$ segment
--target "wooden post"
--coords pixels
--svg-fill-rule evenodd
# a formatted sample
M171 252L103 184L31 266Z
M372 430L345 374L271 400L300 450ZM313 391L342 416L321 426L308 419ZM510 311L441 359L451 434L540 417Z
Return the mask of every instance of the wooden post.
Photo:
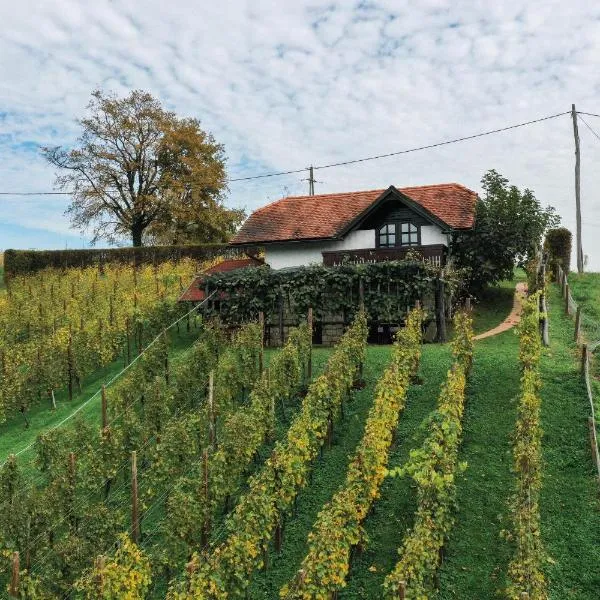
M128 366L131 362L131 355L130 334L130 320L128 316L126 319L126 339L127 337L126 346L126 356L127 364Z
M313 308L309 306L308 311L308 315L307 319L308 321L308 326L310 334L310 346L308 358L307 371L307 380L309 383L312 379L312 345L313 323Z
M264 367L264 331L265 325L264 316L264 312L260 310L259 315L259 323L261 334L261 341L259 353L259 374L262 374Z
M580 142L579 138L577 113L575 104L572 104L572 115L575 146L575 177L576 223L576 238L577 266L578 273L583 273L582 229L581 222L580 180Z
M209 505L210 501L209 492L209 472L208 449L205 448L203 452L203 483L206 509L202 532L202 546L205 547L209 541L211 522L210 524L210 516Z
M570 284L566 283L565 288L565 314L569 316L569 285Z
M585 344L582 344L581 363L581 373L585 375L586 371L587 363L587 344L583 343Z
M106 430L108 426L107 409L107 404L106 389L105 385L102 385L101 392L101 406L102 426L102 430Z
M134 543L139 543L140 539L140 523L139 516L138 493L137 468L137 456L136 451L132 451L131 456L131 499L132 503L131 524L131 538Z
M164 361L165 375L165 381L168 387L170 381L170 376L169 361L168 350L169 348L166 328L163 332L163 339L165 344L165 348L166 352Z
M471 312L471 298L469 297L468 296L465 300L465 311L469 313Z
M364 282L362 278L363 277L359 278L359 308L360 310L364 310Z
M600 481L600 457L598 449L598 445L596 431L594 419L590 416L588 419L589 432L592 455L596 471L596 478Z
M52 410L56 410L56 403L54 391L55 390L51 389L51 398Z
M96 560L96 569L98 584L97 590L99 594L99 597L102 597L104 590L104 575L105 563L106 559L104 555L99 555Z
M18 598L19 596L20 578L20 563L19 552L14 551L12 557L12 572L10 585L9 590L9 595L13 597Z
M406 594L406 583L402 580L400 583L399 581L398 598L400 600L405 600Z
M216 448L216 412L214 406L214 371L211 370L209 374L208 402L209 408L209 440L213 448Z
M72 336L70 332L69 335L67 353L67 359L68 363L67 367L68 373L68 387L69 401L73 401L73 364L72 341Z
M446 342L446 326L445 309L444 286L444 281L441 276L439 276L436 283L435 299L436 315L436 322L437 330L436 341L443 343Z
M578 345L580 336L581 318L581 307L577 306L575 322L574 342L575 341Z
M279 301L279 322L280 344L283 348L285 338L284 333L284 299L283 294L284 293L280 292Z

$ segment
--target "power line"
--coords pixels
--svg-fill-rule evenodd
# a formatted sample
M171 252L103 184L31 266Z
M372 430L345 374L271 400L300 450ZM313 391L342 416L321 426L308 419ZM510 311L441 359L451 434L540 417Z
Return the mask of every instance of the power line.
M590 113L589 112L577 111L577 114L582 115L597 117L600 117L600 114Z
M322 169L352 164L384 158L429 149L482 137L493 134L526 126L570 114L570 111L567 111L529 121L508 126L488 131L436 143L380 155L328 164L314 167L314 169Z
M600 135L587 123L583 117L581 117L581 113L579 113L580 118L581 120L584 124L596 138L600 141Z
M563 112L546 116L540 118L470 135L425 145L378 155L354 159L321 165L313 167L313 170L324 169L371 161L435 148L470 140L527 126L552 119L569 114L570 111ZM228 180L229 183L254 180L274 177L292 174L302 173L310 170L310 167L301 168L262 174L252 176L233 178ZM71 195L71 192L0 192L0 196L66 195Z

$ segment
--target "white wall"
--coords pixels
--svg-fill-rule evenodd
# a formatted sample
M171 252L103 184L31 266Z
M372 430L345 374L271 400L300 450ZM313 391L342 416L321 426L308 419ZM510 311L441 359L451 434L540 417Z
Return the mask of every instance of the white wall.
M443 244L447 246L447 235L442 232L441 228L436 225L429 225L427 226L421 226L421 245Z
M356 230L349 233L343 240L324 242L291 242L279 244L270 244L265 246L265 262L274 269L279 269L300 266L307 266L311 264L322 264L322 252L327 251L375 248L375 230ZM437 225L421 226L421 245L438 244L447 244L447 237Z

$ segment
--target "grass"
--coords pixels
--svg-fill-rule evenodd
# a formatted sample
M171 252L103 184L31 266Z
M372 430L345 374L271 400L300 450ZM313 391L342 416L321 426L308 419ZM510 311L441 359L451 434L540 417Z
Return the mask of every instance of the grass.
M541 365L543 382L542 395L542 414L544 474L541 502L542 534L549 556L547 571L550 583L551 599L594 599L600 597L600 514L598 500L598 485L595 479L588 434L587 419L590 411L583 381L579 373L578 353L573 340L573 320L564 314L563 305L556 288L552 286L549 294L550 330L550 348L544 352Z
M493 599L505 584L506 570L512 551L511 544L500 535L509 526L507 506L513 487L511 441L515 420L515 402L519 381L517 360L518 340L512 331L476 344L473 374L470 384L461 459L467 461L468 467L458 484L458 504L457 521L447 546L447 558L441 570L439 599L464 598ZM600 515L586 428L588 407L572 337L573 323L563 313L561 301L554 287L549 294L551 347L544 351L541 363L542 380L543 484L540 506L542 537L549 555L546 567L551 599L592 599L598 597L600 588Z
M516 416L515 400L519 385L518 354L518 340L512 330L498 336L477 342L464 417L463 442L459 459L467 462L467 469L457 482L457 504L456 523L446 547L446 558L440 573L440 599L461 598L494 598L497 589L503 585L503 577L511 553L499 534L508 524L505 520L508 499L512 489L512 459L510 442Z
M512 310L515 288L516 284L527 279L523 270L517 269L513 280L509 281L502 281L497 285L486 289L477 300L473 304L473 308L474 330L476 334L482 333L491 329L502 323Z

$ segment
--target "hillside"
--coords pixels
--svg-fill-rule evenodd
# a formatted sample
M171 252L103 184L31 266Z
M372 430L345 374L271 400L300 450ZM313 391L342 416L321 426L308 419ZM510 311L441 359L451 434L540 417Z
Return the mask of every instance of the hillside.
M474 360L466 395L462 442L458 459L467 466L457 481L456 520L444 547L444 561L438 575L437 600L460 598L495 599L506 586L507 568L514 548L505 532L510 531L509 508L514 486L512 447L516 418L516 401L520 386L519 341L515 331L510 331L475 343ZM542 392L543 464L541 510L541 534L548 556L544 564L551 598L593 599L600 588L600 518L587 430L587 398L578 370L579 358L572 337L573 319L566 316L556 286L549 289L550 347L544 350L541 362ZM391 346L369 346L364 367L365 388L354 392L341 418L334 420L331 449L325 445L283 526L280 550L269 544L265 569L254 571L247 597L276 600L283 585L294 577L308 549L308 536L319 513L344 483L350 461L362 437L378 382L391 359ZM379 496L363 524L365 544L361 551L353 554L345 587L338 592L338 599L381 598L384 578L394 567L403 538L413 525L417 501L414 484L405 477L385 478ZM389 457L389 468L401 467L427 437L426 419L433 409L452 361L449 345L423 345L418 377L410 387ZM57 396L59 409L52 413L40 406L32 408L30 429L24 431L22 419L12 419L0 427L0 460L33 441L38 433L61 420L119 368L116 364L86 380L82 396L70 404L64 395ZM474 331L480 333L496 326L510 313L515 282L504 282L473 307ZM168 580L159 568L165 541L155 530L166 516L161 510L145 524L141 547L154 561L153 582L147 598L164 598ZM177 371L191 357L189 347L197 333L181 332L174 340L169 359ZM277 409L275 439L282 440L299 407L291 405ZM600 276L589 277L584 286L572 285L580 300L594 306ZM314 349L314 377L322 372L334 349ZM82 413L84 421L96 428L99 423L99 398ZM225 518L222 512L214 515L215 542L222 542ZM273 445L267 444L255 458L255 469L261 470ZM126 517L128 499L111 501ZM266 352L266 365L280 353L279 349ZM244 485L234 501L240 502L248 488Z

